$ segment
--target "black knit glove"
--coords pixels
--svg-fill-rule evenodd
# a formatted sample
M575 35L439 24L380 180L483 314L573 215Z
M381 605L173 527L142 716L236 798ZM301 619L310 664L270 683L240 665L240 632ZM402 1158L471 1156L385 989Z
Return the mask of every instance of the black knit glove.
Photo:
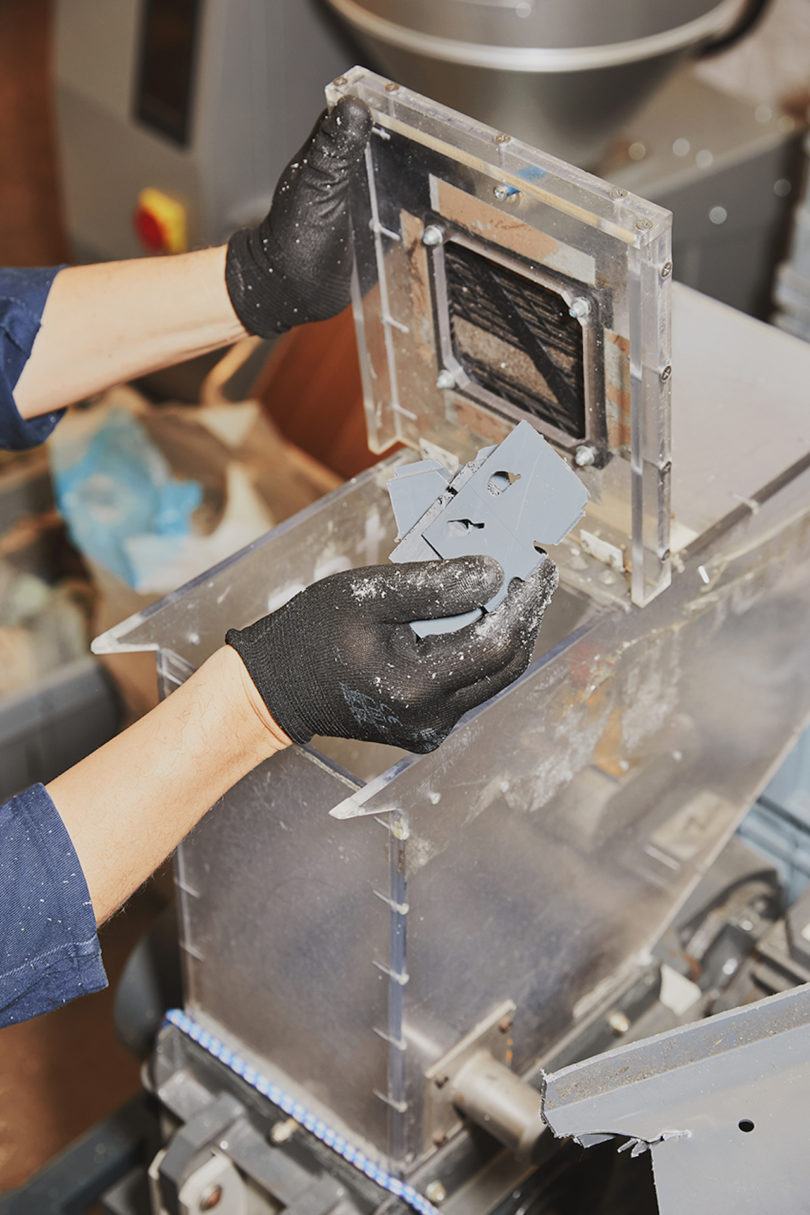
M373 120L366 106L355 98L341 98L330 113L323 114L306 144L284 171L278 183L268 215L257 228L236 231L228 245L225 276L228 293L239 320L249 332L267 338L304 322L327 319L339 313L349 303L352 259L348 197L352 180L362 169L363 155Z
M227 631L226 642L236 649L276 723L297 743L305 743L315 734L389 743L418 753L436 749L464 713L502 689L526 670L543 614L558 582L556 567L547 557L528 581L513 580L506 598L496 610L457 632L418 637L409 622L463 613L492 599L503 581L503 570L495 560L485 557L465 557L451 560L368 567L336 574L308 587L275 612L244 629Z

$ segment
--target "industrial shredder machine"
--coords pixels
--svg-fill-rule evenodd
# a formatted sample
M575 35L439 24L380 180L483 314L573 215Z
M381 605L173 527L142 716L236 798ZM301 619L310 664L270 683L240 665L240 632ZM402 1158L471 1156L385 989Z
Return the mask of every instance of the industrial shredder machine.
M356 67L329 85L328 101L350 94L366 102L375 118L363 182L353 199L356 268L353 292L370 444L379 453L400 439L411 451L399 451L198 579L97 639L97 652L155 650L161 694L167 695L222 643L226 628L246 624L332 571L385 560L396 542L385 482L418 452L453 466L528 420L575 469L591 495L583 520L551 554L562 576L528 671L510 688L467 716L437 751L420 757L369 744L320 739L277 755L232 789L179 848L175 865L187 1013L393 1176L441 1181L447 1211L493 1210L493 1183L477 1180L494 1142L473 1128L480 1121L512 1153L531 1152L541 1128L535 1090L525 1080L630 971L643 965L649 949L705 872L810 715L810 348L671 281L669 212ZM162 1030L151 1072L172 1133L196 1145L174 1190L156 1165L155 1210L194 1209L177 1198L204 1156L228 1172L232 1210L394 1211L391 1196L303 1133L265 1135L285 1117L172 1025ZM203 1113L219 1100L241 1109L261 1148L249 1153ZM324 1203L297 1208L269 1161L308 1172Z

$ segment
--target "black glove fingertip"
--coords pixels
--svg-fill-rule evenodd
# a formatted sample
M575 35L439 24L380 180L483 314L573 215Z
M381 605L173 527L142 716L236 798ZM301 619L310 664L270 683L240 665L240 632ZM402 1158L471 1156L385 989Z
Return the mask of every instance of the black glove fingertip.
M372 116L366 104L356 97L341 97L331 112L337 129L335 139L338 150L345 154L355 149L358 154L363 151L373 124Z

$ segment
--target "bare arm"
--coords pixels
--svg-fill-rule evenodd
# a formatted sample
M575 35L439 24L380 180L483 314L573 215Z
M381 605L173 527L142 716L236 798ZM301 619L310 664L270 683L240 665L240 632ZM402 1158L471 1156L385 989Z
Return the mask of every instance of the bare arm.
M56 410L119 382L224 346L245 336L246 331L235 315L225 283L225 246L187 254L66 268L56 276L44 309L40 331L15 389L15 400L21 416L28 418Z
M87 882L97 922L101 924L131 895L225 792L262 761L289 744L289 740L271 718L236 652L227 646L215 652L189 680L143 718L46 786L71 836Z
M347 97L319 121L310 138L282 174L269 214L257 228L237 231L226 246L181 255L72 267L56 275L43 313L41 327L13 395L21 416L29 418L53 411L113 385L234 342L249 332L267 337L282 333L292 326L334 316L350 302L351 251L348 190L361 168L372 121L367 108Z

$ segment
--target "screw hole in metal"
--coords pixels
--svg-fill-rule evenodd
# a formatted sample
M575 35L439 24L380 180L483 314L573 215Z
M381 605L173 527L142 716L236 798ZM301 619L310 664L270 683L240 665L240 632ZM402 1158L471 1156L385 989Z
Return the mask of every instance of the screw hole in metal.
M755 1128L755 1123L749 1119L741 1119L738 1123L739 1130L744 1133L751 1133Z

